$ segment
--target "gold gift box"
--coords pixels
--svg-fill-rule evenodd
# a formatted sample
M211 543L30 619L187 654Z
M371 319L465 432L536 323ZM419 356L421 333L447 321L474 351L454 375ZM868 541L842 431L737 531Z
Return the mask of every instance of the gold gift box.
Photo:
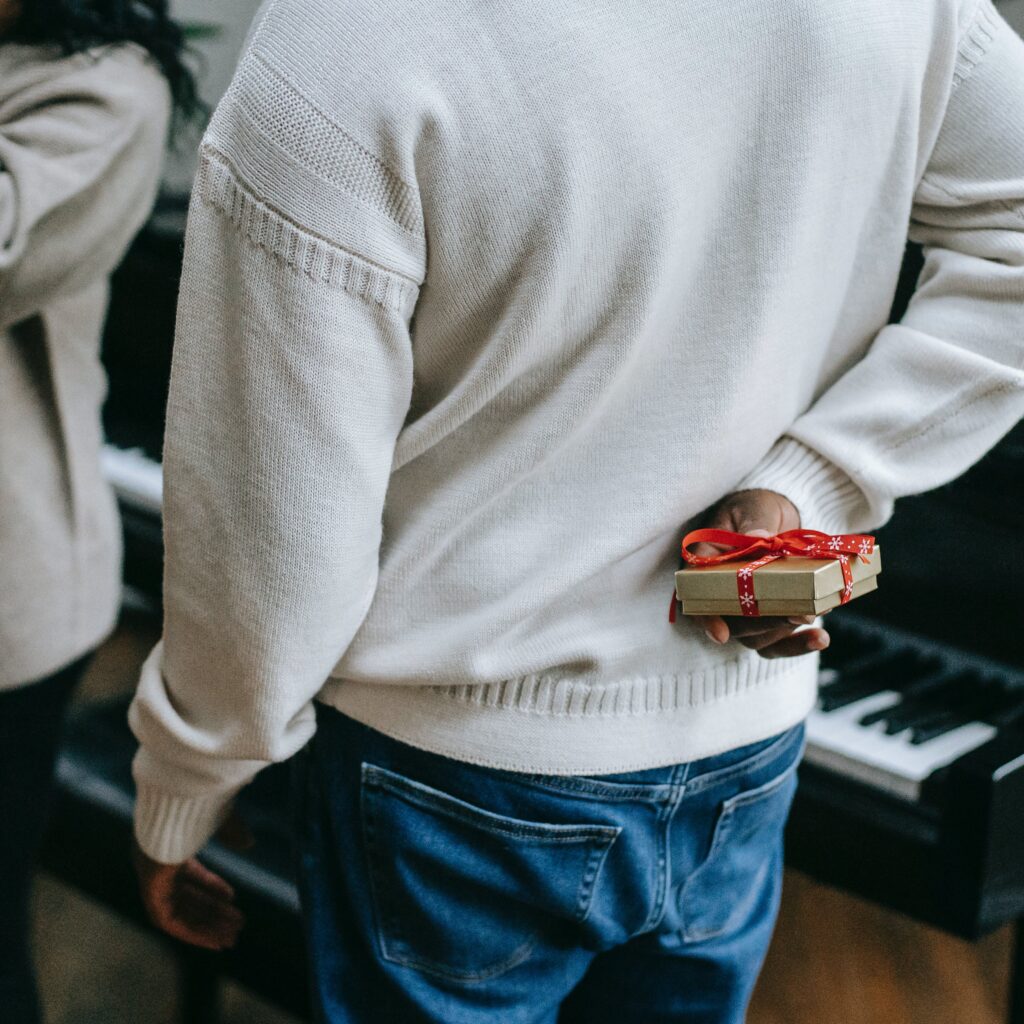
M753 574L754 594L761 616L817 615L839 605L844 582L841 565L837 559L816 559L786 556L758 568ZM752 560L681 569L675 573L676 593L682 604L682 614L737 616L742 615L737 586L737 572ZM866 562L853 555L849 556L853 582L851 600L875 590L881 567L880 549L876 546Z

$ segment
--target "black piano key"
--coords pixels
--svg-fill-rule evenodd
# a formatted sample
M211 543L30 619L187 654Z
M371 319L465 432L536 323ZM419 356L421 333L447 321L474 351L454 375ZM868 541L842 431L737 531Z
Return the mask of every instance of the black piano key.
M933 676L907 687L903 693L903 699L892 705L864 715L858 722L863 726L869 726L882 721L886 733L892 735L922 722L930 716L973 699L976 694L979 678L975 673L960 673L952 676L946 675Z
M911 700L925 699L932 700L943 698L949 692L954 692L963 687L976 687L981 677L974 671L964 671L951 676L947 673L939 672L933 675L926 676L911 683L903 689L904 699Z
M912 728L909 742L913 745L921 745L974 720L972 717L959 715L951 711L942 715L934 717L930 723L916 726Z
M854 676L861 677L867 674L883 671L887 662L897 656L891 651L883 649L869 652L863 652L852 660L827 666L837 670L841 679Z
M880 662L875 661L851 673L839 669L838 679L823 687L819 703L820 710L826 713L843 707L884 690L905 690L912 682L935 671L939 664L938 659L924 657L914 651L903 651L895 655L890 655Z
M818 706L822 712L836 711L881 690L898 690L933 671L938 664L937 659L925 657L913 650L905 650L895 654L888 654L882 659L873 657L858 664L854 671L838 670L838 678L822 687Z
M870 726L880 722L888 722L894 715L904 715L913 711L921 706L920 702L910 701L905 698L885 707L865 714L858 719L858 724L864 727Z
M935 711L930 714L922 714L911 723L911 743L918 745L961 726L982 719L985 709L984 704L965 702L961 707Z
M898 701L883 708L867 713L858 719L858 724L863 727L867 727L886 720L902 706L902 702Z
M818 707L822 712L827 713L840 709L878 692L884 687L875 682L863 682L858 686L846 686L840 681L832 684L823 690L819 698Z
M1024 712L1020 697L989 681L984 681L974 698L966 701L959 707L948 708L932 716L931 720L922 722L913 727L910 743L919 745L969 723L984 721L994 725L993 719L1009 710L1019 715Z
M900 723L893 722L893 727L899 724L912 730L919 730L923 735L935 728L946 731L972 721L979 721L987 713L999 706L999 694L988 688L980 678L957 677L957 684L932 694L926 700L911 702L904 713L898 716ZM945 729L946 722L953 722Z

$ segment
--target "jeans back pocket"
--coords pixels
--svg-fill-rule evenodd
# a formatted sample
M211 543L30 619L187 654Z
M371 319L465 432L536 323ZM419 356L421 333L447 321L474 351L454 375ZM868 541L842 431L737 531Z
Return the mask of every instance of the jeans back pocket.
M387 960L460 982L483 981L497 976L527 959L537 944L585 921L600 867L620 828L602 825L537 823L499 815L375 765L362 764L362 821L367 850L380 953Z
M741 926L763 894L770 873L780 868L783 832L797 784L796 759L785 770L765 783L739 793L723 802L715 824L708 856L684 883L681 895L684 939L688 942L701 942L729 933Z

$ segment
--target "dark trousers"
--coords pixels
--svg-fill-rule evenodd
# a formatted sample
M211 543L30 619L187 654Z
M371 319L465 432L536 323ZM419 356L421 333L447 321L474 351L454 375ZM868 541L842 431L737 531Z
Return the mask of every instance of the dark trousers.
M37 1024L42 1020L30 948L30 895L34 861L45 829L52 796L54 770L63 717L74 688L88 664L89 655L48 678L13 690L0 691L0 1018L7 1024Z

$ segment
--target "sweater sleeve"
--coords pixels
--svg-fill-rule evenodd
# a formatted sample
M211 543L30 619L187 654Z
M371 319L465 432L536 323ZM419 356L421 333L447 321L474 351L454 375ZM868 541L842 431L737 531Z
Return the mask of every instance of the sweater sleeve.
M111 273L152 207L170 112L169 92L157 69L135 47L122 48L57 60L42 58L32 64L33 80L0 104L0 330L38 313L53 300L81 289Z
M313 699L355 635L375 594L384 499L396 440L410 405L413 371L410 322L422 274L406 274L423 245L420 233L394 223L415 204L409 189L380 161L351 159L355 142L250 53L206 134L188 220L164 447L164 635L144 666L128 719L141 745L132 767L137 789L135 834L144 852L166 864L188 859L210 838L237 791L268 763L284 760L301 748L314 732Z
M890 518L896 498L934 488L955 478L983 456L1024 414L1024 43L987 0L979 0L962 33L943 122L914 197L908 237L924 247L925 261L914 296L901 322L883 327L867 353L802 415L740 486L768 488L787 495L798 506L804 525L833 532L876 528Z

